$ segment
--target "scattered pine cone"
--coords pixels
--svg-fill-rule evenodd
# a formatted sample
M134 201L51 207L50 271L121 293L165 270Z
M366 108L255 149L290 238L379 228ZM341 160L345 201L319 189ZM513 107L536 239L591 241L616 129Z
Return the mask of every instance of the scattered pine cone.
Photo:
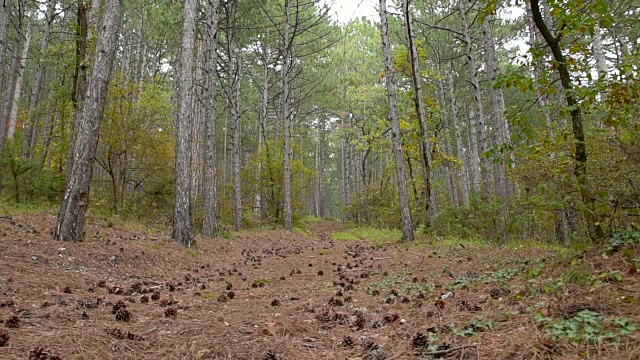
M52 353L47 349L46 349L41 346L39 346L34 348L29 352L29 356L28 359L31 360L61 360L63 359L59 356Z
M412 346L417 349L424 349L428 347L428 336L420 332L419 332L413 337L412 342Z
M269 350L262 358L262 360L278 360L279 358L277 353L273 350Z
M226 290L232 290L233 286L232 284L233 283L227 282L226 286Z
M227 296L229 299L233 299L235 297L235 293L233 291L229 291L227 294Z
M344 347L351 348L355 345L355 340L350 336L345 336L343 339L342 344Z
M177 317L177 309L173 307L168 307L165 311L164 313L165 317Z
M118 310L115 315L115 318L117 321L128 322L131 320L131 313L127 310L123 308L122 308Z
M118 300L114 306L113 304L112 313L113 314L117 314L119 310L124 309L126 309L126 305L122 300Z
M16 328L20 327L21 323L21 321L19 317L15 315L12 316L5 320L5 326L8 328Z
M271 302L271 306L276 307L280 305L280 301L277 299L273 299Z
M160 299L160 293L156 291L156 292L153 293L151 297L151 300L156 301Z
M9 332L5 329L0 329L0 347L3 347L7 345L9 341L10 337L10 336Z
M140 303L148 303L149 301L149 297L145 295L142 295L140 299Z

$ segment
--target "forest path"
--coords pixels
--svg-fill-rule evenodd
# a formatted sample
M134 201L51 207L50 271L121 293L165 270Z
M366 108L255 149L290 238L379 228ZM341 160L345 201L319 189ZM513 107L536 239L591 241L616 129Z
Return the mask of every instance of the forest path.
M1 359L23 359L30 354L56 354L65 359L410 359L440 356L469 359L494 359L577 358L586 351L596 358L622 359L635 357L640 344L638 330L617 338L615 344L596 347L551 338L538 318L542 316L560 322L588 309L600 315L608 331L619 331L609 319L622 316L638 323L640 319L638 275L629 273L624 249L605 258L597 251L578 255L531 247L515 249L476 245L391 244L375 245L368 241L335 241L330 234L344 229L339 223L319 222L309 226L310 237L278 230L241 232L225 238L208 239L198 238L198 249L186 249L173 243L165 233L124 227L107 219L90 218L85 243L63 243L51 241L55 212L19 215L0 221L0 317L9 340L0 350Z

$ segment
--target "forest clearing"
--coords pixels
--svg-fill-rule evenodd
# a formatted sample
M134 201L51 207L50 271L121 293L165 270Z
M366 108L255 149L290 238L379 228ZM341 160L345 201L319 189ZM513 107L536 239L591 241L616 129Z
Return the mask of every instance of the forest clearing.
M197 238L198 249L187 249L174 243L167 232L128 228L102 217L89 219L87 241L80 243L61 243L50 240L56 214L49 212L0 219L0 292L0 340L8 342L0 348L0 359L282 359L637 359L640 354L640 276L628 256L640 250L640 238L580 252L530 243L500 247L484 243L418 240L415 244L399 244L400 232L382 239L362 239L340 224L311 219L302 234L278 230L246 231L215 239Z

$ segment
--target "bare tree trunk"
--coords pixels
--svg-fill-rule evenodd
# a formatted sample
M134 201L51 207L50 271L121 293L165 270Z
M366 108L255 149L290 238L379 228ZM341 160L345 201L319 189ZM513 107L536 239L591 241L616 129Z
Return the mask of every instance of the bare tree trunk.
M285 230L293 231L292 213L292 198L291 181L292 174L291 170L292 152L291 140L292 142L291 116L289 106L289 82L290 52L291 48L290 39L290 0L285 0L284 8L285 14L283 35L282 64L281 74L282 82L282 107L283 105L282 113L284 120L284 148L283 150L284 184L283 188L284 192L284 206L283 213Z
M388 23L387 20L387 7L386 0L379 0L379 9L381 20L381 28L382 42L385 61L385 79L389 102L389 113L391 129L391 136L392 144L396 165L396 172L399 194L400 209L403 226L403 242L414 241L413 225L411 217L408 194L406 172L404 162L404 150L402 146L402 137L397 109L396 98L396 85L394 81L393 70L393 61L391 55L391 50Z
M594 29L594 35L593 39L592 48L593 55L595 59L596 65L596 69L598 72L598 79L606 79L608 75L605 53L602 42L602 37L600 27L596 26Z
M417 113L422 134L422 155L424 176L425 208L427 216L425 224L430 225L432 218L436 218L438 214L436 203L436 195L432 188L433 181L432 160L432 149L427 124L427 117L424 102L424 96L422 86L422 78L420 72L420 67L417 49L413 35L411 15L409 7L409 0L403 0L403 4L406 32L408 44L414 91L414 100Z
M111 78L111 71L116 50L123 0L107 0L105 12L99 33L91 75L80 120L76 130L78 135L76 142L71 150L74 158L73 165L60 209L56 228L53 236L55 240L70 241L79 241L83 240L85 219L89 203L89 196L94 162L105 105L108 86Z
M4 73L6 57L9 52L8 46L8 25L10 22L12 7L12 0L4 0L0 2L0 120L0 154L1 156L4 149L4 145L6 130L6 124L4 116L4 105L2 101L3 97L2 96L8 82L4 82ZM9 89L5 90L9 92Z
M472 146L471 162L473 179L473 187L476 192L481 190L481 186L486 185L486 173L487 169L483 155L486 150L485 121L481 93L477 73L477 69L475 61L469 27L467 20L467 0L459 0L459 11L461 15L465 45L466 55L470 74L470 78L474 92L475 116L470 116L470 122L472 138L471 140ZM485 184L481 184L484 180Z
M231 117L232 145L232 166L233 188L233 198L232 202L234 229L240 231L243 227L243 214L241 184L241 131L241 110L240 106L241 86L241 63L240 52L236 47L234 36L234 2L227 2L226 6L227 16L227 47L229 62L227 66L228 84L228 98Z
M505 115L505 104L502 90L496 87L499 74L495 54L495 47L492 34L491 21L492 17L488 16L482 25L483 29L484 51L485 57L486 71L490 81L489 86L496 144L500 148L511 143L509 125ZM509 186L507 176L506 160L502 151L498 151L496 156L501 157L495 164L495 175L496 193L502 200L502 206L499 224L499 231L502 237L502 241L508 241L509 233L505 230L509 217Z
M541 71L542 65L539 59L535 58L533 60L533 71L532 71L535 89L538 97L538 102L542 110L545 120L547 130L551 135L552 124L552 120L549 108L549 103L547 94L541 89L540 85ZM538 44L537 29L529 6L525 6L528 20L528 25L529 41L531 48L536 48Z
M314 194L315 196L315 216L322 218L324 218L325 213L324 210L324 202L323 195L324 197L323 184L323 168L324 170L323 161L323 138L322 133L324 125L324 122L320 116L317 123L316 144L315 164L316 170L316 181Z
M13 93L9 117L9 123L7 133L7 139L13 139L17 125L18 105L22 90L22 86L26 64L30 44L33 25L33 21L29 21L25 35L25 38L20 56L19 65L17 71Z
M462 161L461 169L458 170L459 180L460 178L461 196L461 204L468 207L470 200L470 186L468 176L467 177L468 172L469 162L465 160L465 150L463 144L462 133L460 127L460 120L458 114L458 109L456 104L455 89L454 84L453 71L449 71L448 81L449 79L449 89L451 105L451 119L453 123L457 157Z
M35 84L32 89L31 98L28 114L29 114L29 121L24 124L24 133L23 140L22 157L26 159L30 159L32 155L31 151L35 143L36 134L38 121L40 117L35 113L43 95L44 83L47 71L44 61L50 40L51 30L55 14L55 8L58 0L48 0L47 7L47 11L45 17L45 26L40 49L41 55L38 64L38 71Z
M180 63L180 77L179 84L180 98L176 121L177 131L177 136L175 166L175 197L172 236L173 240L187 247L193 246L192 222L190 205L191 185L191 130L192 120L191 106L193 94L193 66L195 34L196 0L185 0L183 29L182 33Z
M204 124L205 128L204 185L204 216L202 232L204 236L216 236L218 229L217 181L216 150L217 93L218 78L217 73L217 50L218 24L219 18L218 14L219 0L209 0L205 46L206 51L204 64L205 68L204 74L205 78L205 92L204 97L206 118Z
M83 105L85 98L87 87L87 78L86 80L87 68L86 61L87 57L88 35L88 26L86 14L86 8L83 0L78 0L76 36L75 38L76 46L76 55L73 79L73 85L71 95L74 106L74 119L71 130L72 136L71 145L71 149L75 148L75 143L79 132L75 130L78 128ZM70 154L67 165L67 182L69 182L69 177L73 167L74 155Z
M266 217L266 195L263 194L262 174L264 170L264 165L263 161L264 151L269 151L266 147L267 133L267 121L268 101L269 81L268 83L269 67L269 61L270 57L269 50L265 44L262 44L262 49L263 73L261 93L261 104L259 118L259 127L258 131L259 135L259 145L258 149L259 157L259 162L256 175L258 183L258 190L256 193L256 206L262 219ZM268 38L268 31L266 36Z
M451 145L451 138L450 134L451 130L450 118L451 118L450 114L447 108L444 83L444 80L441 75L438 81L438 98L442 114L441 116L443 128L443 142L445 147L445 151L448 156L453 156ZM452 161L447 161L446 169L446 177L448 181L450 197L451 197L451 206L459 206L460 204L459 196L454 167ZM439 53L438 55L437 66L438 73L442 75L442 72Z

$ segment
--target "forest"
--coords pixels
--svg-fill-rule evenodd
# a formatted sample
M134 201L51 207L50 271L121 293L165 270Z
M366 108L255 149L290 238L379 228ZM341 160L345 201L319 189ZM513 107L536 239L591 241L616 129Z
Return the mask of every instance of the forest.
M0 261L0 357L37 359L88 358L282 359L493 358L523 359L634 358L640 345L640 223L640 0L613 0L0 0L0 252L6 257ZM93 329L86 338L68 329L73 323ZM229 345L229 327L247 339ZM207 335L195 328L213 315ZM43 341L41 327L62 338ZM180 335L195 339L192 347L179 342ZM162 311L141 307L156 302ZM256 340L250 351L239 345ZM344 4L358 5L347 15Z

